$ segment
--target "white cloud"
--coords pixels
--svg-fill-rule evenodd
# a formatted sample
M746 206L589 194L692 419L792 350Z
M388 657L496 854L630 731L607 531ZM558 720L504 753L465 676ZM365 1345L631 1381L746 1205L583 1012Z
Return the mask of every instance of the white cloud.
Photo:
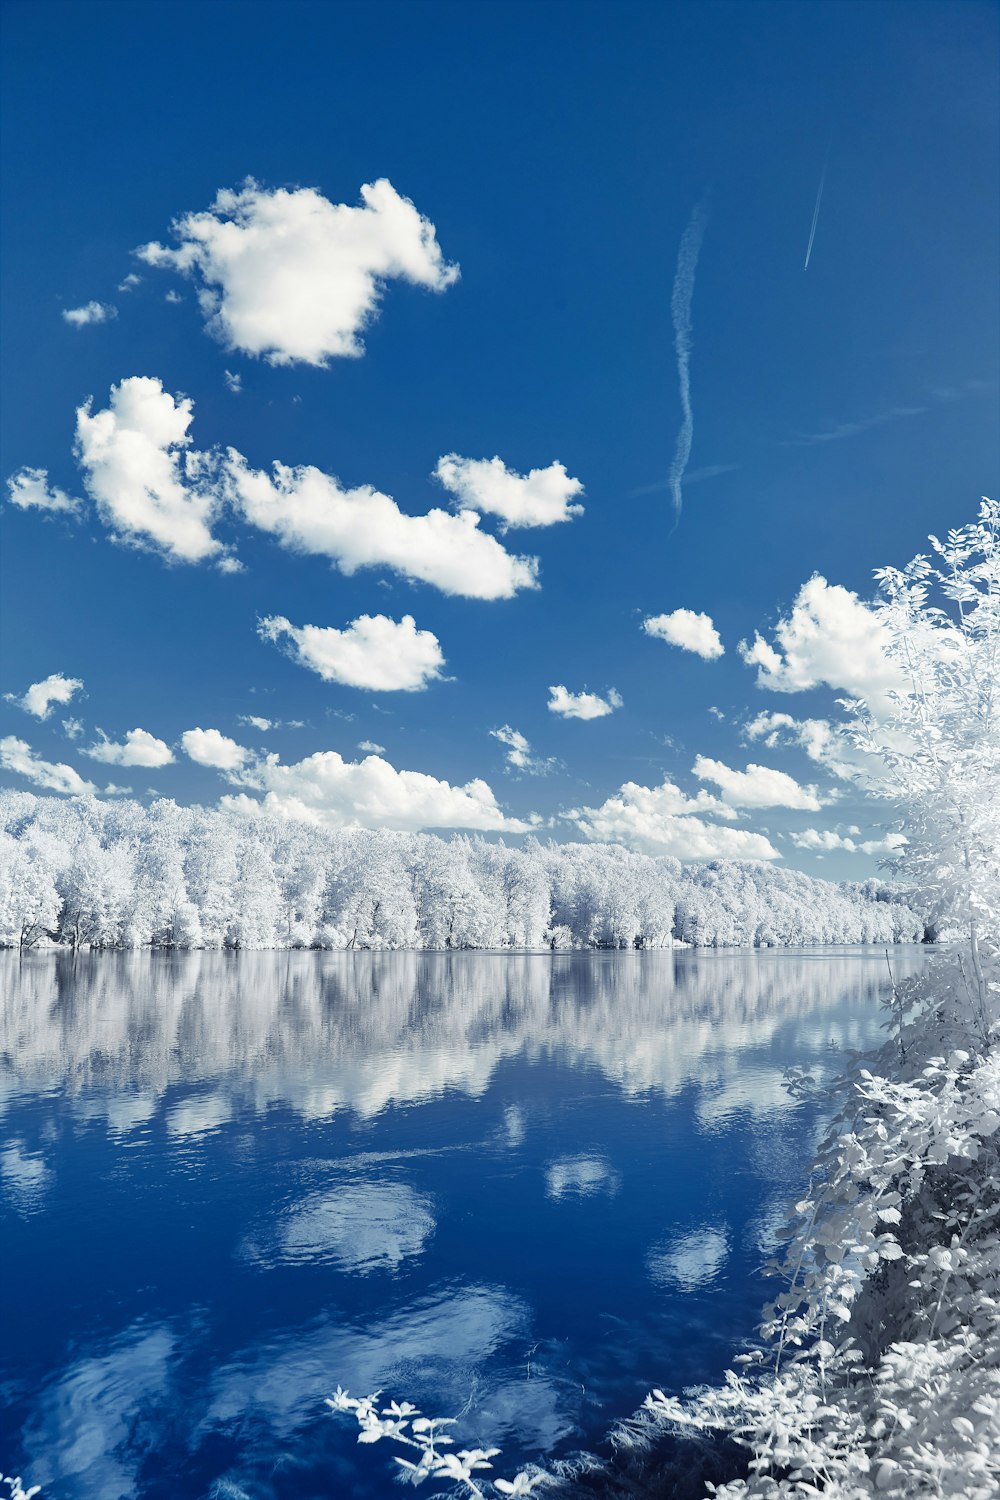
M646 633L701 656L707 660L719 658L724 654L724 648L710 615L680 608L670 613L644 618L642 628Z
M863 699L877 712L889 707L889 692L902 690L901 678L885 654L886 630L856 594L838 585L832 585L816 574L799 591L789 617L780 619L773 632L781 650L770 645L757 632L752 645L740 643L740 653L746 663L758 666L757 686L779 692L793 693L825 685Z
M49 485L47 469L25 466L7 479L10 504L23 509L33 508L51 512L75 513L79 510L80 501L71 497L57 487Z
M84 753L91 758L104 763L111 764L152 768L164 766L172 762L174 758L170 747L164 742L141 728L134 728L126 733L124 742L116 744L105 738L86 749Z
M172 288L166 294L164 299L167 304L174 305L178 305L185 301L183 297Z
M182 748L187 756L198 764L226 772L239 771L250 757L249 751L216 729L203 729L199 727L185 731L181 737Z
M253 715L240 715L238 717L240 722L263 732L267 731L273 727L273 721L264 717Z
M698 755L692 769L698 779L711 781L718 785L723 799L729 806L747 808L783 807L793 809L816 811L823 805L815 786L801 786L793 777L781 771L749 762L744 772L735 770L718 761Z
M81 679L69 678L60 673L54 673L45 679L31 685L20 699L12 693L5 694L5 699L26 712L41 720L47 719L54 704L67 704L75 694L83 690L84 684Z
M120 292L129 292L142 283L142 278L134 272L129 272L118 285L117 290Z
M748 740L761 740L769 748L792 744L804 750L808 757L841 779L848 780L866 779L871 781L878 780L884 769L877 757L867 754L853 746L843 729L823 719L798 720L788 714L761 712L745 726L743 733Z
M93 784L82 779L72 767L62 763L50 763L36 756L27 742L12 736L0 740L0 766L25 777L45 789L69 795L92 794L95 790Z
M441 484L455 495L459 508L492 513L502 517L504 528L545 526L569 520L583 512L583 506L572 501L583 491L582 482L569 476L562 463L554 462L544 469L534 469L524 476L508 469L498 456L488 460L473 460L450 454L440 459L434 472Z
M62 728L68 739L75 740L81 737L84 731L84 722L77 718L71 717L62 721Z
M230 393L237 394L241 393L242 389L242 377L240 373L235 373L226 369L224 372L224 381L226 386Z
M878 839L858 840L850 834L857 835L858 829L848 830L848 834L842 835L830 830L818 830L810 828L789 834L792 843L799 849L822 853L834 851L858 852L873 856L893 856L908 842L901 834L889 833Z
M94 324L100 324L118 317L117 309L113 305L105 304L93 300L82 306L72 309L63 309L62 314L63 319L72 326L79 328Z
M409 579L430 583L446 593L485 599L510 598L520 589L537 587L537 558L511 556L495 538L479 530L479 516L469 511L456 515L437 508L419 517L403 513L393 499L367 485L345 491L337 479L313 467L292 468L275 463L272 478L263 472L250 470L242 457L230 449L227 476L246 521L275 536L289 550L328 557L346 575L365 567L386 567Z
M365 567L385 568L459 596L487 599L510 598L522 589L537 587L538 558L510 555L495 537L479 529L480 516L470 510L456 514L437 508L417 517L402 512L394 499L366 485L346 491L337 479L313 467L291 468L276 462L272 474L251 470L243 456L231 448L226 457L192 448L188 431L194 411L191 399L166 392L158 378L133 376L111 388L109 407L93 415L89 402L77 410L77 452L87 489L117 540L158 551L170 560L196 563L210 559L224 572L242 571L242 566L213 534L213 525L228 502L249 524L271 534L290 551L325 556L348 576ZM10 481L14 503L53 506L53 498L39 481L44 471L24 470ZM54 492L58 507L65 508L60 492Z
M385 747L373 741L367 739L358 742L357 748L363 752L378 755L384 754Z
M549 685L550 698L547 704L548 710L567 718L575 718L589 720L609 715L617 708L622 706L622 698L613 687L608 692L606 698L587 691L576 694L569 692L564 685Z
M384 615L362 615L343 630L309 625L297 628L281 615L259 620L258 632L262 639L278 644L286 637L292 642L292 656L302 665L318 673L324 680L377 691L414 691L422 689L441 675L444 659L438 640L430 631L417 630L413 616L406 615L398 622Z
M647 853L670 855L679 859L703 859L726 858L767 860L781 857L764 835L709 823L697 814L704 812L731 819L735 816L732 809L703 791L691 800L675 785L667 780L659 788L648 788L629 782L598 808L585 807L568 811L561 816L574 823L587 838L595 841L623 843Z
M219 489L211 457L191 449L188 428L192 419L192 400L170 396L157 378L134 376L111 388L109 408L92 415L89 401L77 410L77 452L87 487L103 518L118 540L158 551L172 560L195 562L218 557L225 551L210 529L220 507Z
M506 760L508 767L532 774L546 774L556 763L553 757L546 759L532 756L530 752L530 743L524 735L509 725L505 725L490 731L491 735L507 747Z
M361 188L362 207L334 204L312 188L268 191L249 178L240 190L221 190L210 209L182 216L172 226L178 249L148 243L135 252L149 265L170 267L200 281L199 301L210 332L226 346L280 365L300 362L324 367L331 357L362 355L361 334L376 314L386 282L397 278L440 292L458 280L459 268L443 261L434 226L384 178Z
M329 828L382 827L411 832L429 828L458 828L518 832L530 831L538 823L505 816L488 784L477 778L460 787L426 773L395 769L389 762L373 754L359 762L347 762L335 751L323 751L286 766L272 756L253 770L254 785L267 793L262 804L244 796L224 798L222 804L248 811L260 810Z

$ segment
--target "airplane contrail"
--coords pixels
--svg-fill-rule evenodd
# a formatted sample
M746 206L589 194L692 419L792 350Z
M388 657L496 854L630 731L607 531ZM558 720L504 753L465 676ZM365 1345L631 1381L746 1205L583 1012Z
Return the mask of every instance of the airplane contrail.
M668 478L673 501L676 527L682 508L682 480L690 456L693 438L693 416L690 395L690 363L692 327L691 312L696 269L706 222L705 204L700 203L693 211L681 241L673 286L671 307L674 330L682 417L682 421Z
M803 270L808 269L814 241L824 189L829 157L827 156L824 162L818 189Z

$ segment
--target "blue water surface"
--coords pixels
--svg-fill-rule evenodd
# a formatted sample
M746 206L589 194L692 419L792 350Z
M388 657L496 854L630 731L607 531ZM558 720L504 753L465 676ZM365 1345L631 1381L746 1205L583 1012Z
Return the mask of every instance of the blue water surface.
M459 1442L502 1447L497 1473L592 1446L655 1385L669 1391L718 1377L753 1330L770 1287L760 1273L823 1125L815 1107L789 1098L782 1070L807 1063L834 1077L846 1051L878 1041L890 975L881 949L807 951L547 954L285 953L0 954L0 1326L0 1470L43 1485L46 1500L381 1497L397 1493L388 1444L358 1447L356 1425L323 1404L334 1385L416 1402L431 1415L460 1415ZM891 959L897 980L923 963L920 950L897 950Z

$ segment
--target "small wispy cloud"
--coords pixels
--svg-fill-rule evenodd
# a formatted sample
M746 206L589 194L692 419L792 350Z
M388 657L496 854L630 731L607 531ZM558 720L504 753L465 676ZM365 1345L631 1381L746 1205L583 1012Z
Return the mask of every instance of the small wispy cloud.
M804 270L808 270L816 233L825 185L829 158L829 154L824 162L820 178L804 263Z
M693 211L681 241L675 274L671 304L682 416L682 421L668 478L675 514L675 526L682 508L682 483L693 443L693 414L690 391L690 360L692 344L692 305L696 271L706 222L705 204L699 204Z
M507 724L499 728L489 731L492 737L501 742L506 748L506 765L508 770L516 770L526 774L542 775L547 774L559 764L555 757L543 758L532 755L530 743L524 735Z
M684 485L689 486L707 481L738 470L742 466L734 463L725 463L704 466L688 470L684 473ZM671 488L671 480L662 479L655 482L633 488L628 493L629 497L635 497L662 492Z
M80 328L93 324L99 324L115 319L118 315L117 308L110 304L106 304L93 300L82 306L71 309L62 309L62 318L72 326Z
M895 406L871 416L837 424L829 429L784 440L779 445L785 447L807 447L821 445L859 435L865 432L903 419L925 414L929 408L925 406Z

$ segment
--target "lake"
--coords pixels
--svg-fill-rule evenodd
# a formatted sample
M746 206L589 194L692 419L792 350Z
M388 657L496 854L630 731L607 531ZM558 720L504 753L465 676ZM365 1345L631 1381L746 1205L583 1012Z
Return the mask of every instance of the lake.
M761 1275L789 1200L797 1195L822 1122L814 1105L792 1101L781 1083L785 1067L809 1064L833 1077L847 1051L878 1042L890 977L882 949L543 954L275 953L0 954L0 1326L0 1470L43 1483L45 1500L375 1497L396 1494L390 1445L358 1446L356 1425L323 1405L335 1385L416 1402L431 1415L461 1415L460 1442L502 1447L497 1473L594 1445L656 1385L670 1391L718 1377L751 1333L773 1285ZM897 980L923 965L922 950L892 951Z

